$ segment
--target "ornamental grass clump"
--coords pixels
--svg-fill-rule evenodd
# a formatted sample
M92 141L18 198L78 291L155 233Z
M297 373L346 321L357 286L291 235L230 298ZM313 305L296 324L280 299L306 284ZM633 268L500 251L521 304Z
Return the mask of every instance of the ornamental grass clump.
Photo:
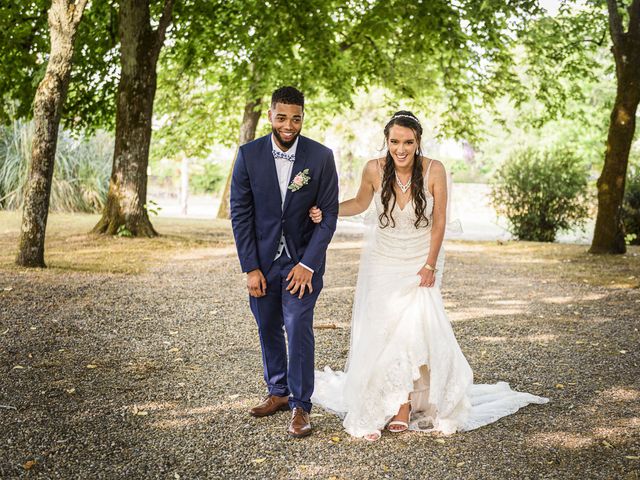
M113 138L105 132L98 132L90 137L74 137L61 130L58 140L50 200L50 210L55 211L96 213L102 210L107 196L113 151ZM33 128L32 122L25 122L17 120L8 125L0 126L0 209L12 210L21 208L31 155Z
M566 148L557 147L549 149L541 150L531 148L526 148L515 151L496 173L495 180L490 195L492 203L498 214L507 218L509 222L509 231L519 240L553 242L558 232L583 226L588 215L589 209L587 171L573 152Z

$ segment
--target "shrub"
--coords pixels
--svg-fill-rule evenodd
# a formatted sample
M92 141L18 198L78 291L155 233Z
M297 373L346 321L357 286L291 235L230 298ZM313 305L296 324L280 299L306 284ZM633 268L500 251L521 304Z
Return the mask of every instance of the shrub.
M224 186L224 182L226 179L226 174L220 165L212 163L205 163L200 172L192 174L190 178L190 187L194 193L216 193Z
M625 229L629 243L633 245L640 245L640 166L631 166L626 183L623 204L622 216Z
M515 151L497 172L496 181L491 190L491 201L497 212L507 218L510 224L510 231L517 239L549 242L554 241L558 232L583 225L588 213L587 184L587 174L586 170L574 153L569 148L557 148L542 150L528 148Z

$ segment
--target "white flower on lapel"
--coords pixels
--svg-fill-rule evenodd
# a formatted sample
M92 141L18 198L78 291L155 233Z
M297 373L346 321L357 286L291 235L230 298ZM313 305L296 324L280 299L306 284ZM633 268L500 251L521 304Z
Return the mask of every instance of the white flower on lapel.
M292 181L287 188L293 192L297 191L303 187L308 184L311 178L309 175L309 169L307 168L300 172L295 175Z

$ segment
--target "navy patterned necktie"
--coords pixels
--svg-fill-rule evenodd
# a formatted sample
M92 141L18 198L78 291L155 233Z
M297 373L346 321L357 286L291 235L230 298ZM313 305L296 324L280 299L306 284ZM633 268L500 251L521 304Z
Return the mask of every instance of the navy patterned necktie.
M295 162L295 153L291 154L284 152L278 151L274 149L272 151L274 159L278 159L279 158L287 160L291 162Z

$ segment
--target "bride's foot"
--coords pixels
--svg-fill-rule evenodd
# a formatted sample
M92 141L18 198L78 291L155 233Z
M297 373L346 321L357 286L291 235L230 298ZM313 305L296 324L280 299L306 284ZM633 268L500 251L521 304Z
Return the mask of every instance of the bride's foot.
M365 435L363 438L368 441L373 442L378 440L381 438L381 434L378 432L374 433L373 433Z
M408 402L401 405L398 412L391 420L387 425L387 430L394 433L398 433L406 431L408 429L411 410L411 404L412 403Z

